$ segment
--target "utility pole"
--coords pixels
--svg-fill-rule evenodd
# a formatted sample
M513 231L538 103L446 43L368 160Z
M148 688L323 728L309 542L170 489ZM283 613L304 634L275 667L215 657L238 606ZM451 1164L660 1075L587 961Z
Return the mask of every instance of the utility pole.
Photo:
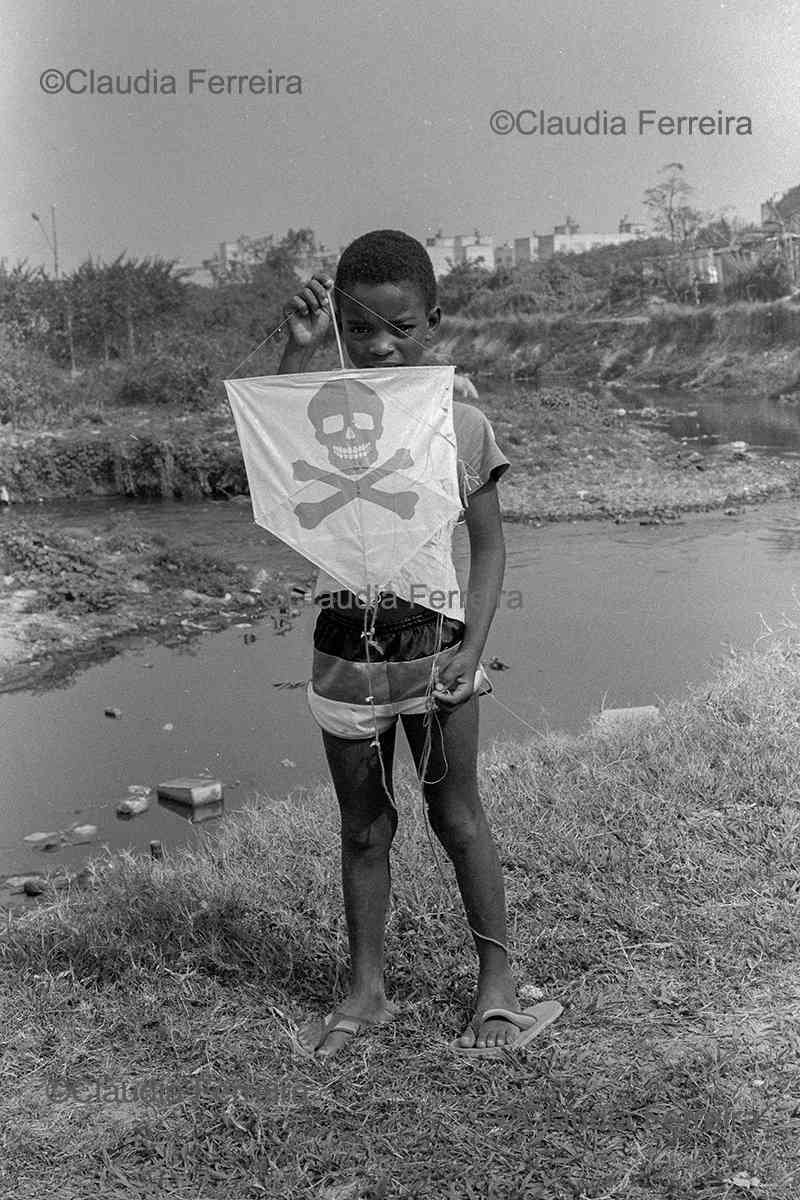
M54 272L55 279L59 280L58 245L56 227L56 214L55 205L51 203L51 222L53 246Z
M58 290L60 279L55 204L50 204L52 240L48 236L38 214L34 212L31 213L32 218L39 227L53 255L54 280ZM70 362L70 373L73 378L77 375L73 331L73 317L69 298L65 293L64 307L67 340Z
M51 204L50 208L51 214L51 220L52 240L47 234L44 226L39 215L35 212L31 213L32 218L39 227L42 234L53 256L54 277L57 281L59 277L58 248L55 209L55 205Z

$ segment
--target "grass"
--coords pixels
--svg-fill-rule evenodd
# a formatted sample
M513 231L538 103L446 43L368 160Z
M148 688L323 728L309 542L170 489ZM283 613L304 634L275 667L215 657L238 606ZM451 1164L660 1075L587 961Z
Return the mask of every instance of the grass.
M152 1196L348 1200L411 1197L542 1200L795 1200L800 1193L798 1074L800 837L800 641L792 628L731 660L712 684L663 709L661 722L628 735L545 736L492 746L481 757L482 790L505 868L517 980L565 1003L564 1016L520 1057L498 1062L458 1060L445 1045L468 1017L473 963L453 886L445 887L431 860L412 779L400 782L401 827L394 853L393 900L387 935L390 992L406 1006L397 1025L359 1040L327 1065L292 1052L292 1031L309 1010L325 1011L344 985L346 939L339 896L336 823L329 789L269 797L226 819L217 837L156 863L124 854L94 863L89 889L69 892L8 923L0 938L4 1054L0 1095L3 1198Z

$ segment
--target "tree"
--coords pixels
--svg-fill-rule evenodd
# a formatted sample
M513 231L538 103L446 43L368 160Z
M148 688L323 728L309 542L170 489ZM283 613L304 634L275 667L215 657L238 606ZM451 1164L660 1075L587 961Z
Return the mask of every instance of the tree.
M660 173L662 177L658 183L644 192L643 202L651 213L655 232L667 236L673 244L680 244L688 240L691 235L703 222L702 214L688 203L688 198L694 190L685 178L683 163L672 162L662 167Z
M47 277L43 268L30 268L25 261L19 261L9 270L4 259L0 261L0 323L13 343L20 343L48 333L57 288L54 281Z
M437 285L440 303L447 312L460 312L481 292L489 286L491 274L481 262L466 261L455 265L451 265L451 269L437 281Z
M126 259L124 251L110 265L87 259L64 282L72 319L74 339L90 354L102 353L107 362L113 347L119 352L120 343L126 344L129 357L133 357L137 349L137 338L184 308L186 286L175 271L176 261L158 258Z

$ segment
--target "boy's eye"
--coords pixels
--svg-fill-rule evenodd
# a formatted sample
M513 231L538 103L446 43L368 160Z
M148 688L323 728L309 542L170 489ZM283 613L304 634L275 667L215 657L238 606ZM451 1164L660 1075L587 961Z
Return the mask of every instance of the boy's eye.
M369 336L372 332L372 327L364 324L348 324L347 329L349 334L359 337L364 336ZM389 332L404 337L412 335L416 327L414 324L404 324L390 327Z

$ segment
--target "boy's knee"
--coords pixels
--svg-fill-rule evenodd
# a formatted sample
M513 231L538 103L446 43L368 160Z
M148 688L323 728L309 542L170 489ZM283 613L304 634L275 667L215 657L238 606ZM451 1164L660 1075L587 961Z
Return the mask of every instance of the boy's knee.
M380 855L389 851L397 825L397 814L392 810L387 809L371 822L366 824L346 819L342 820L341 834L343 844L348 848L360 854L371 854Z
M465 848L474 842L479 835L482 827L481 811L462 804L439 804L432 801L429 805L429 818L431 826L440 841L449 849Z

